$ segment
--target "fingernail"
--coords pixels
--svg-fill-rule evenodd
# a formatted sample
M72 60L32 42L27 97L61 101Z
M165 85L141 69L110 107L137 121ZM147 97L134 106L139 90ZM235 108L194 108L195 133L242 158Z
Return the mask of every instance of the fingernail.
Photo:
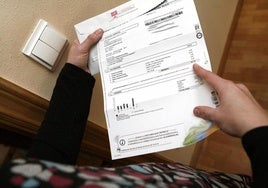
M99 29L95 31L96 36L97 35L101 35L103 32L103 30L101 29Z
M200 116L200 110L197 108L194 109L194 113L196 116Z
M195 65L194 63L195 68L200 68L200 66L199 65L195 63Z

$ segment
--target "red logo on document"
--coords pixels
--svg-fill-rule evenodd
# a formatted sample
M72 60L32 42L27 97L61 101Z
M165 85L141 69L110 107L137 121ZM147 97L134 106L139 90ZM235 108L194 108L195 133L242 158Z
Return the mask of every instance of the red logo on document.
M118 13L115 9L115 11L111 12L111 16L114 18L117 18L115 17L119 14Z

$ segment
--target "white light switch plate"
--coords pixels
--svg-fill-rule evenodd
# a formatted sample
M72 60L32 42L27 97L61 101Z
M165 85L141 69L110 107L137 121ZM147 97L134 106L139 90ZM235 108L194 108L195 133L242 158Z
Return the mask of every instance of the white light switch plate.
M60 33L47 22L44 20L40 19L38 23L30 37L27 42L22 51L23 53L43 65L47 68L52 71L55 70L56 66L60 60L61 56L62 56L65 49L68 44L66 37Z

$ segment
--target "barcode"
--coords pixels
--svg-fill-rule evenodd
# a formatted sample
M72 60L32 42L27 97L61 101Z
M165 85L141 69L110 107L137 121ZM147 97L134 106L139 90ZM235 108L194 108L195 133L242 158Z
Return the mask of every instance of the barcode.
M146 26L149 26L153 24L158 24L158 23L173 19L178 16L179 16L184 13L183 12L183 11L176 11L168 15L158 19L155 19L147 21L145 23Z
M213 103L213 105L214 103L217 108L220 104L217 93L216 91L212 91L211 94L211 98Z

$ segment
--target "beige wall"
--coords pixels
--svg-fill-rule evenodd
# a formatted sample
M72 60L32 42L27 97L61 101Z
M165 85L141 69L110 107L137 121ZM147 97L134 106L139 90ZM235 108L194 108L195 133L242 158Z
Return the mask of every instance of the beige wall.
M81 0L77 1L67 0L40 0L36 1L30 0L0 0L0 76L44 98L49 100L58 74L66 59L68 49L65 53L59 66L53 74L42 66L22 54L21 50L39 19L41 18L47 21L65 35L71 43L76 38L73 25L98 14L113 7L127 1L125 0ZM195 0L204 32L212 63L214 72L218 67L234 12L238 0L218 0L214 1L208 0ZM96 85L92 101L91 113L89 119L101 126L106 127L103 110L102 89L101 91L100 75L96 75ZM166 152L162 152L162 154L176 161L187 164L189 163L194 146L181 149L173 150Z

